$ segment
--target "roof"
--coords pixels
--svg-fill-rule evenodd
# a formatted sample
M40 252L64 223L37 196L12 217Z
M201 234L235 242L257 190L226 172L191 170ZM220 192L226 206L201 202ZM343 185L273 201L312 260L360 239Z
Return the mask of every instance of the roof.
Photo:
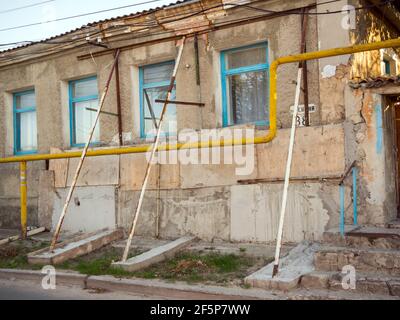
M100 24L112 22L117 21L122 19L126 19L135 17L172 7L177 6L188 3L198 2L200 0L180 0L169 4L133 13L129 14L91 22L78 28L38 41L31 42L19 45L9 49L5 50L0 50L0 53L5 53L13 51L19 49L31 46L35 44L45 43L52 40L62 37L87 28L96 26Z
M365 88L379 88L390 84L392 85L396 85L400 86L400 75L396 75L398 76L382 76L370 78L365 79L356 81L350 81L349 83L350 87L354 89Z

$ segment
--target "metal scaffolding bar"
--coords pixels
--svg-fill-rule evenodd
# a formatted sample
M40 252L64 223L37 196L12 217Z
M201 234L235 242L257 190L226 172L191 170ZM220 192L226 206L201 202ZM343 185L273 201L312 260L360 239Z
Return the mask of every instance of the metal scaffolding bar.
M174 87L176 76L181 60L186 38L183 37L174 69L171 79L166 98L161 114L160 119L158 126L156 138L154 143L151 147L151 154L148 162L146 171L143 182L142 187L137 206L135 212L134 218L130 232L125 249L123 254L122 261L124 262L127 260L131 243L134 235L143 200L151 170L153 160L160 140L162 124L166 111L167 111L168 101L170 99L172 91Z
M96 116L95 120L90 130L89 136L83 151L77 168L70 188L62 211L53 236L50 248L50 252L54 250L65 216L73 193L75 189L79 175L81 170L88 151L93 134L99 119L100 114L105 101L105 99L109 90L110 83L119 57L120 51L118 50L115 56L114 63L111 70L105 87L102 94Z

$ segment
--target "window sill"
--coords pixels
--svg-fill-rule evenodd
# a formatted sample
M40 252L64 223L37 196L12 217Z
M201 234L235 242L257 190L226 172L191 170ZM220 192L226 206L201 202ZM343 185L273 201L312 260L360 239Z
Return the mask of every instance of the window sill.
M14 152L14 155L17 156L31 155L39 153L36 151L38 150L33 150L31 151L24 151Z

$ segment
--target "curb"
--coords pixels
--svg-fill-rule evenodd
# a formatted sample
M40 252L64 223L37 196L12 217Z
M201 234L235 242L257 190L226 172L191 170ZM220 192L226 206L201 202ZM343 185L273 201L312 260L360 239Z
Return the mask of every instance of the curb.
M133 293L163 297L170 299L194 300L275 300L283 298L264 290L222 287L201 285L190 285L182 282L170 283L159 280L137 279L116 278L111 276L90 276L77 273L61 272L57 272L56 282L58 285L75 286L79 286L84 289L99 289L112 291ZM0 269L0 279L17 280L26 280L33 281L40 284L45 275L40 271L12 269Z
M46 275L40 271L27 270L13 269L0 269L0 279L17 280L28 280L33 281L36 283L41 283L43 279ZM57 272L56 281L56 285L76 286L80 286L82 289L86 288L86 281L88 277L87 275L83 275L78 273L64 272Z
M276 295L272 294L263 290L253 289L249 289L199 285L190 285L181 282L169 283L159 280L135 279L122 279L109 276L90 276L87 280L87 288L94 289L102 289L114 291L122 291L126 292L160 296L175 299L192 300L190 299L203 300L271 300L281 299Z

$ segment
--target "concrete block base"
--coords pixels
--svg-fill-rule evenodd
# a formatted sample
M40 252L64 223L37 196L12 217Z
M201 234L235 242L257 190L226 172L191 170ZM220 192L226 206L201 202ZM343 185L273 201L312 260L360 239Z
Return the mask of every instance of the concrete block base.
M120 268L131 272L139 270L164 260L167 258L172 257L179 251L193 242L197 238L193 237L183 237L171 242L166 244L159 247L154 248L144 253L137 256L131 258L124 262L115 262L111 265L116 268Z
M107 230L80 236L56 245L56 247L53 252L49 252L49 247L29 254L28 257L28 261L30 264L51 265L58 264L70 259L85 255L102 247L112 242L123 238L124 234L122 229L115 230Z
M302 276L313 271L314 270L313 263L314 252L317 250L317 244L310 245L309 243L301 243L288 253L289 254L281 260L278 275L272 278L274 263L271 263L258 271L245 278L245 283L250 285L253 287L261 288L269 290L277 289L286 291L297 287Z

